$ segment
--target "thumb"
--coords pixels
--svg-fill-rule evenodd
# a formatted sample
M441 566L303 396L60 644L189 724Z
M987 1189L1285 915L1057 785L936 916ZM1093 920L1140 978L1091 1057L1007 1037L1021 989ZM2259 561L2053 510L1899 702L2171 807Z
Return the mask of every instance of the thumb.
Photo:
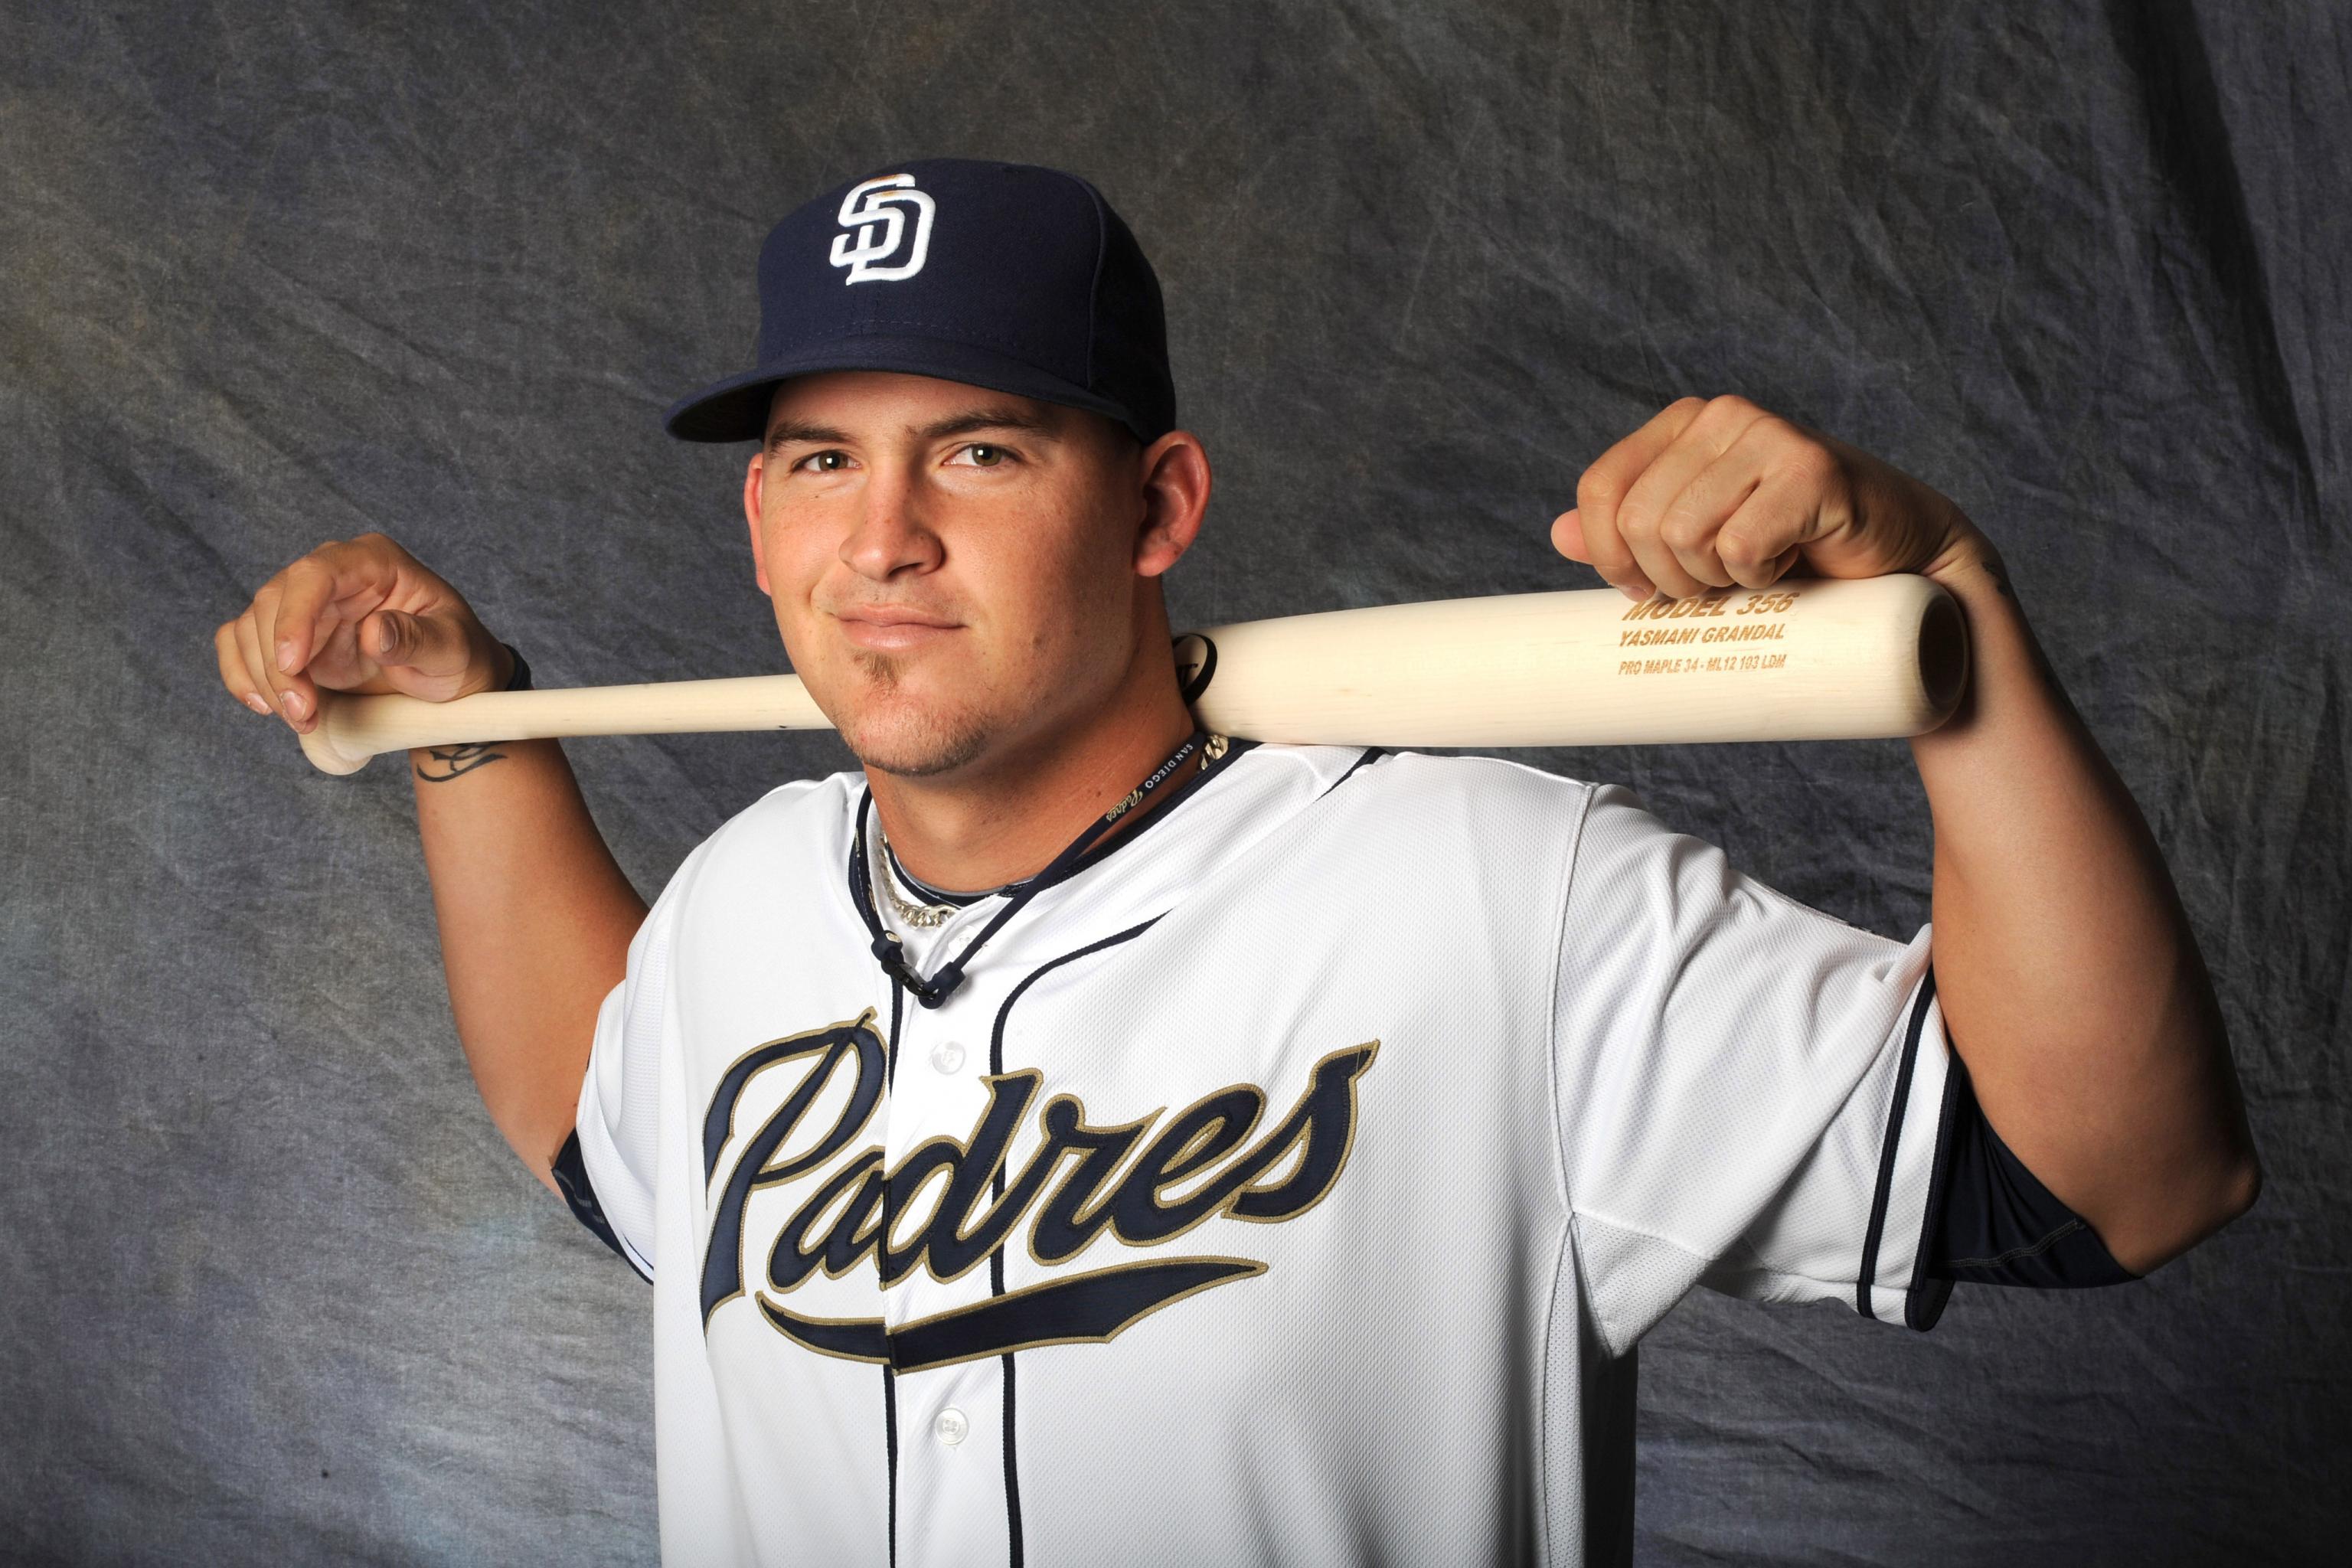
M1556 519L1551 527L1551 540L1559 552L1570 559L1588 564L1591 564L1591 557L1585 544L1583 528L1579 509L1571 509Z
M371 614L360 627L362 650L382 668L387 683L403 693L443 701L456 695L468 671L474 649L465 629L453 617L418 615L386 607Z

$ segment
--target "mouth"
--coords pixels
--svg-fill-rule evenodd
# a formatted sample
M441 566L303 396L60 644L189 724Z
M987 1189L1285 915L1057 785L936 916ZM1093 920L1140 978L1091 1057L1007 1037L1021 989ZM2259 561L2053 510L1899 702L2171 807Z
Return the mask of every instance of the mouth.
M926 647L961 628L960 624L906 607L875 605L834 613L846 640L856 647L881 651L900 651Z

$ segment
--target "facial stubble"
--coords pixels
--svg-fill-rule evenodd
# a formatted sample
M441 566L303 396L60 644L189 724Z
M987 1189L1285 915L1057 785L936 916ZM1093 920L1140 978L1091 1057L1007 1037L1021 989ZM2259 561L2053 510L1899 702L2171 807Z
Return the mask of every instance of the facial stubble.
M854 734L845 729L842 736L863 766L898 777L926 777L949 773L966 765L984 751L992 731L977 714L961 710L948 713L922 710L895 714L887 738L870 733L872 726L864 721L880 708L897 706L903 668L900 660L887 653L861 649L853 653L853 661L868 684L866 710Z

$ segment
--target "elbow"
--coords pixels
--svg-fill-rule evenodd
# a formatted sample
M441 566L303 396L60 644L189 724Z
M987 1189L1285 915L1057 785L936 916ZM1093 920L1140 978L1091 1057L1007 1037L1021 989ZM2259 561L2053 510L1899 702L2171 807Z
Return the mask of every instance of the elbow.
M2193 1230L2180 1242L2173 1256L2206 1240L2251 1209L2259 1197L2264 1180L2260 1162L2250 1146L2238 1152L2214 1177L2202 1201L2187 1205L2196 1222Z
M2243 1150L2223 1181L2221 1197L2210 1229L2219 1230L2251 1209L2261 1194L2264 1178L2260 1162L2252 1147Z
M2205 1241L2252 1208L2260 1196L2264 1178L2259 1160L2249 1146L2206 1174L2204 1179L2177 1191L2159 1219L2142 1234L2124 1238L2125 1245L2109 1244L2110 1252L2118 1264L2134 1274L2144 1276Z

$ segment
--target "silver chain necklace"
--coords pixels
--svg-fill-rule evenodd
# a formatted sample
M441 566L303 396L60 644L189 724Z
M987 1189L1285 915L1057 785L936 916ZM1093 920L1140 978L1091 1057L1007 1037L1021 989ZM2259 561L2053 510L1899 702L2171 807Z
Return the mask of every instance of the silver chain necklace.
M877 858L882 890L900 920L910 926L925 929L937 928L958 911L955 905L912 904L898 895L892 868L892 858L886 837L881 837L882 854Z

